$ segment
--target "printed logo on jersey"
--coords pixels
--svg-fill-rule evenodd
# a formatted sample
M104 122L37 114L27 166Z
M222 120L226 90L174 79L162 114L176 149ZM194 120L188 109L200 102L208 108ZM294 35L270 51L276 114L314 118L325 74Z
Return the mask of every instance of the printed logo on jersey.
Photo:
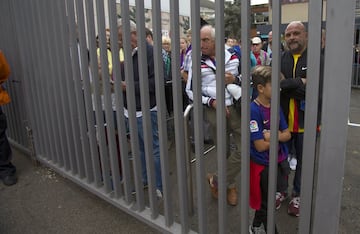
M258 124L257 121L253 120L252 120L250 122L250 130L253 134L253 132L258 132L259 130Z

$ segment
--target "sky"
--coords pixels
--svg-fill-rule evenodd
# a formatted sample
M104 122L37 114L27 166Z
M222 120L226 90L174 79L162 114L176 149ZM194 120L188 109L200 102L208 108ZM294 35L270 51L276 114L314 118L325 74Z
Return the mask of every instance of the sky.
M266 4L270 1L266 0L251 0L251 5L253 5Z

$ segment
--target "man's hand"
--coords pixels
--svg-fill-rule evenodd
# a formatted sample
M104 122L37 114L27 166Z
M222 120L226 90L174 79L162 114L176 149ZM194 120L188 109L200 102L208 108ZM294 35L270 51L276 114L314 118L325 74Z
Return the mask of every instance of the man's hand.
M234 83L236 78L235 77L232 73L228 72L225 72L225 85Z
M228 107L227 106L225 107L226 117L229 117L230 115L230 111ZM217 106L216 101L217 100L213 100L211 107L215 109L216 109L216 104Z
M263 130L263 133L264 141L269 142L270 142L270 130Z

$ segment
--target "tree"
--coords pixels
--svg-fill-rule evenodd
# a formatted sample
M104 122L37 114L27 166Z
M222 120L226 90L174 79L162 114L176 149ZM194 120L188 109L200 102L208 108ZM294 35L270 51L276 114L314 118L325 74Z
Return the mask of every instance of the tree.
M232 2L225 2L224 11L224 20L225 32L225 36L228 37L240 38L241 36L241 0L235 0L231 3Z

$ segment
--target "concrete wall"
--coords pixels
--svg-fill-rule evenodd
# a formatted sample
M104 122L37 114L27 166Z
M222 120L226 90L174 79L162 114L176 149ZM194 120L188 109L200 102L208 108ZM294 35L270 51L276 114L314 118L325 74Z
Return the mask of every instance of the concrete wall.
M303 22L307 22L308 20L308 3L296 3L298 4L292 3L294 4L286 4L282 5L282 12L281 23L285 24L290 22L293 21L298 20ZM326 16L326 1L324 1L323 6L323 20L325 20ZM273 9L269 8L269 23L272 24L272 10Z

